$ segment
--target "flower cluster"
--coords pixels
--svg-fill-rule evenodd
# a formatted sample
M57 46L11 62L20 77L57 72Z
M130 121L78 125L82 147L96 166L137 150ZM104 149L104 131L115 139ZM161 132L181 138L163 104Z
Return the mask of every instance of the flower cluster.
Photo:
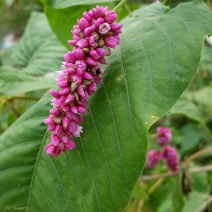
M60 91L52 90L50 92L53 97L52 103L53 107L50 111L50 116L43 122L49 126L48 131L52 132L50 139L51 139L51 143L46 146L46 150L47 154L53 154L56 158L61 152L65 153L66 149L73 150L76 145L72 138L75 137L79 137L83 127L79 125L83 120L82 114L86 114L87 112L86 107L88 103L88 98L96 89L97 84L101 82L101 76L104 72L98 63L107 64L105 57L111 55L111 48L115 48L120 42L119 34L121 33L122 24L114 24L114 22L117 18L115 11L110 11L108 7L97 6L97 7L87 12L83 12L83 17L78 21L78 25L74 26L72 31L73 35L73 40L69 40L68 43L74 47L72 51L67 52L64 56L64 61L62 65L62 70L57 73L57 81Z
M171 130L168 128L162 127L158 127L157 130L157 141L161 146L162 144L162 146L171 141L172 133L171 135Z
M171 130L168 128L163 127L159 127L158 129L157 127L157 141L162 147L161 149L157 150L150 150L148 153L147 158L147 162L148 164L152 169L153 167L154 169L162 157L163 158L167 166L171 171L176 172L178 171L179 167L179 162L178 158L177 151L176 149L166 144L169 143L171 140Z

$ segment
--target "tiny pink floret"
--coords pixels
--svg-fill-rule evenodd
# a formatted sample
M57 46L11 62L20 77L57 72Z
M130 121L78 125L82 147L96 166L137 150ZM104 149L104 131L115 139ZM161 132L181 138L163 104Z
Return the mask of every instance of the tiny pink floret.
M53 108L50 111L50 116L43 122L48 125L49 125L48 130L52 133L50 137L51 142L46 147L46 154L53 154L56 158L61 152L65 153L67 149L72 150L77 146L73 140L73 137L79 137L82 132L83 127L79 125L83 120L82 115L87 113L86 107L88 104L88 97L91 96L96 89L97 84L101 82L101 76L104 72L98 64L107 64L105 57L111 55L111 48L115 48L120 42L119 33L120 35L122 25L114 23L117 18L117 15L115 11L110 11L108 7L97 6L89 11L83 13L83 17L78 21L78 25L74 26L72 31L73 39L67 42L74 47L72 51L67 52L64 56L64 61L62 64L62 70L57 72L57 83L60 91L52 90L50 92L53 98L52 103Z

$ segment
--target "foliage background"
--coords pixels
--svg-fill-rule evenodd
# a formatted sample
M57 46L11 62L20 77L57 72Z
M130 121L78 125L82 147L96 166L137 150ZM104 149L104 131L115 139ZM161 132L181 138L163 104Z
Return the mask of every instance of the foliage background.
M136 179L136 173L140 172L145 159L145 141L136 148L137 155L141 154L142 158L137 166L128 168L125 172L131 176L131 183L120 181L114 183L117 188L113 190L115 204L108 198L104 197L106 188L110 187L108 182L101 180L108 175L107 171L98 172L92 183L96 180L97 194L89 183L93 175L84 168L84 162L79 160L76 156L82 154L90 160L90 170L98 170L99 164L95 157L98 153L98 148L92 150L86 155L83 148L74 154L69 154L59 160L49 159L40 146L40 140L44 135L45 127L41 122L47 115L50 98L46 95L37 105L33 104L38 101L48 88L54 86L54 73L59 67L62 60L62 56L67 50L58 39L59 38L66 46L66 40L70 39L70 29L66 25L75 24L77 17L81 16L82 12L92 7L91 5L72 6L69 2L61 6L60 1L53 1L53 6L46 1L45 11L50 24L45 19L45 14L40 14L44 9L43 4L38 1L6 1L1 3L1 27L0 36L3 48L3 37L10 32L14 35L12 43L19 40L18 44L6 50L1 49L0 88L1 95L0 104L0 113L1 117L0 132L2 133L9 128L1 137L1 164L7 172L1 172L0 178L7 186L1 188L1 193L6 193L9 187L13 189L16 183L20 183L22 187L12 191L11 195L0 195L0 206L6 211L12 211L18 208L24 211L28 210L25 206L25 199L32 212L39 208L43 210L49 206L48 199L53 198L55 202L59 201L54 207L54 211L65 211L67 206L80 210L98 210L92 205L93 195L100 196L100 204L104 204L113 210L123 209L128 201L132 188L133 183ZM182 162L200 149L211 148L212 110L212 104L211 100L212 92L211 82L212 76L212 45L209 39L205 41L198 70L190 86L172 109L161 119L151 126L149 133L149 149L158 148L155 141L156 127L163 125L171 128L173 133L172 145L177 148ZM211 194L212 176L211 172L199 172L186 177L188 184L183 183L186 179L182 177L183 170L177 176L155 181L139 181L134 189L132 198L126 210L131 211L141 210L146 211L210 211L212 199ZM113 117L120 117L125 108L120 108L120 113L113 109L120 107L123 97L120 90L111 91L107 88L116 82L111 79L110 75L106 74L103 85L91 101L90 113L94 110L94 117L100 132L105 130L101 127L102 117L107 117L111 112L108 107L102 108L105 98L110 98L109 105L115 115L104 120L109 126ZM64 181L68 184L74 173L67 173L67 168L74 170L80 177L75 177L75 183L83 182L81 194L73 197L70 193L70 188L63 185ZM111 157L110 165L114 171L121 164L117 159L118 155L113 158L112 148L107 148L108 137L103 138L105 134L98 134L104 142L101 153ZM132 1L118 11L120 20L134 10L152 2ZM211 151L191 161L185 169L203 167L211 163ZM114 73L120 65L116 65L120 52L116 50L112 59L108 59L109 63L107 70L113 72L114 80L120 76L125 77L121 72ZM124 163L132 164L133 158L130 152L131 146L131 137L127 137L122 150L124 155ZM155 170L151 170L147 167L144 168L143 175L152 175L168 171L164 164L160 163ZM145 140L146 135L140 123L134 117L132 126L144 137L137 140ZM136 92L129 96L137 102L137 106L133 108L134 112L138 109L138 113L142 112L139 108L146 105L141 101L137 101L138 97ZM88 142L85 148L89 149L90 143L94 135L87 133L87 137L82 139L84 143ZM33 175L34 185L27 186L32 180L29 173L34 170L34 166L37 167L36 175ZM120 119L118 123L116 120L113 127L119 130L118 126L129 127L122 124L124 120ZM113 172L115 180L121 179L123 172L117 173ZM12 149L15 144L23 142L24 135L24 147ZM176 0L163 2L172 7L176 6ZM126 61L124 65L125 69L132 66L131 61ZM92 122L92 117L87 116L85 126ZM126 33L124 40L132 39L132 34ZM89 198L85 197L85 206L80 203L85 193ZM132 84L136 81L137 75L129 78ZM153 52L157 44L150 40L149 47L153 45ZM73 19L67 21L67 15L73 14ZM112 1L109 4L112 9L117 3ZM56 191L49 196L53 184ZM22 134L25 127L32 130ZM124 191L124 186L128 197L121 196ZM63 193L68 196L58 197L58 193ZM141 49L134 48L133 51L141 52ZM100 116L102 110L106 111L104 116ZM31 151L24 153L23 149L27 148ZM195 65L191 63L189 68L194 69ZM33 163L38 156L40 162ZM205 25L210 23L205 17ZM10 162L12 158L16 158L15 162ZM162 111L159 117L163 116L165 112ZM137 92L136 87L130 87ZM72 188L72 193L78 192ZM192 191L188 194L189 186ZM74 201L76 205L70 206ZM114 132L109 136L114 137ZM104 166L101 170L108 169ZM212 6L208 0L208 6ZM27 159L23 164L23 158ZM157 120L156 118L149 126ZM16 182L13 176L17 177ZM56 34L52 33L52 28ZM102 99L97 96L102 95ZM25 28L28 20L26 31ZM39 198L40 191L42 194Z

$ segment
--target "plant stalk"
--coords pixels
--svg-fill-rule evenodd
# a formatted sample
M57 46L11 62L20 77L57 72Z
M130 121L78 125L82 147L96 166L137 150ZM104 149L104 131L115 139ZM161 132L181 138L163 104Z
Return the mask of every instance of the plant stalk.
M121 0L121 2L112 10L116 11L128 0Z

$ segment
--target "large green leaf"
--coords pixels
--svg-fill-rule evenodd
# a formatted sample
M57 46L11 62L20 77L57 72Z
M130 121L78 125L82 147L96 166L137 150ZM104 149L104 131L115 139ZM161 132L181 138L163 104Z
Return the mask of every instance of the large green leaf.
M46 155L43 145L49 142L49 135L45 136L46 128L43 122L50 108L50 97L46 96L29 110L0 137L0 182L1 186L0 193L0 210L9 211L22 208L23 211L123 211L129 201L134 185L138 178L144 165L147 146L147 132L150 126L167 112L177 100L193 78L199 62L204 36L212 31L212 19L210 10L199 0L192 3L182 4L172 10L158 3L152 5L137 11L129 17L122 21L124 27L120 45L108 60L108 66L102 83L90 100L88 114L84 116L83 126L84 130L81 138L76 139L77 146L75 150L67 152L66 156L61 155L57 158L53 158Z
M0 68L0 84L1 90L0 88L0 93L6 95L13 95L22 94L31 91L43 89L47 89L51 87L55 84L55 80L51 77L36 77L23 73L19 70L11 68L11 67L4 66Z
M14 54L14 57L18 65L25 69L23 71L33 74L41 74L54 71L59 69L60 67L59 65L62 58L62 55L66 52L66 48L60 43L52 31L44 14L43 13L33 12L30 18L24 34L17 46L16 50Z

